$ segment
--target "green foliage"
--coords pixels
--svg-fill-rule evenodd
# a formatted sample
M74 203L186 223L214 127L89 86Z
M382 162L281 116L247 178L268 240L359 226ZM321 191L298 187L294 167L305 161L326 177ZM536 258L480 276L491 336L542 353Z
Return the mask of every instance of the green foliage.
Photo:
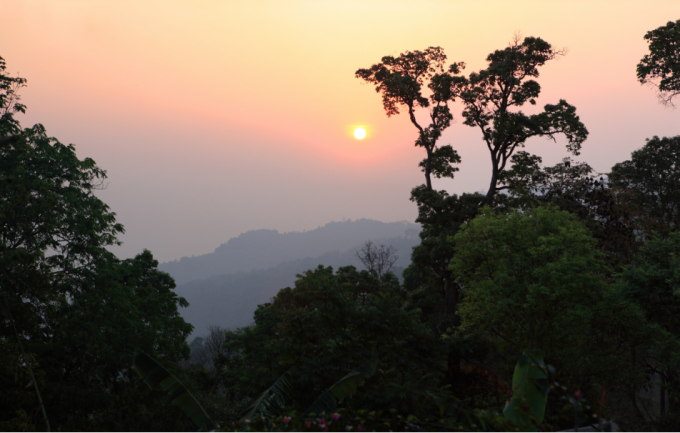
M538 427L542 424L546 407L548 394L550 387L547 382L548 377L546 373L547 368L541 358L530 355L524 352L515 366L512 382L513 395L503 410L504 417L524 431L540 431ZM543 385L540 381L544 381Z
M658 394L652 396L652 401L656 401L659 407L658 415L653 418L654 423L653 428L670 428L662 426L670 421L677 425L678 409L677 400L680 389L680 233L674 232L663 238L649 239L632 264L618 276L618 286L626 297L640 306L649 322L659 328L651 345L645 352L640 351L633 361L639 369L646 372L658 386ZM641 394L634 403L638 412L637 401L644 407L644 395ZM670 397L666 405L666 391ZM645 388L638 385L638 390Z
M48 136L42 124L23 129L12 115L25 109L18 101L18 91L26 80L4 77L4 60L0 65L0 228L0 289L13 318L27 356L19 355L11 342L17 340L10 321L4 318L0 322L0 343L9 350L9 368L0 370L7 395L23 395L0 414L0 422L44 430L47 426L37 415L36 396L14 377L22 377L29 362L38 380L46 412L53 430L145 430L154 429L171 430L185 428L172 414L145 401L150 393L132 373L131 367L134 350L139 348L174 362L189 354L185 339L193 328L179 317L178 306L187 306L186 301L176 295L172 278L156 269L158 264L148 250L129 260L118 260L106 248L119 243L116 236L124 231L107 205L95 196L95 191L103 186L107 174L88 158L78 159L73 145L65 145Z
M680 233L675 232L670 234L664 239L650 239L642 249L631 266L619 275L619 282L626 295L637 302L643 309L649 319L659 324L674 335L680 336Z
M304 412L303 417L309 418L316 415L323 416L328 416L338 411L338 404L348 397L352 396L361 385L376 372L376 361L369 361L349 373L321 394ZM248 408L247 412L241 420L241 424L247 426L254 420L261 419L274 419L282 412L293 393L293 387L290 373L286 372L270 387L265 390Z
M634 211L639 227L649 233L653 231L663 233L680 228L680 191L678 187L680 183L680 165L676 162L680 160L680 136L659 138L655 136L641 148L632 153L631 159L614 165L609 176L612 185L621 191L622 199L628 202Z
M450 268L464 287L465 300L458 309L462 319L462 328L475 333L481 333L510 345L515 353L525 348L543 349L549 357L555 356L559 359L574 359L582 339L589 334L590 318L593 313L591 309L605 289L605 285L598 273L605 270L601 257L594 248L595 241L574 217L565 212L539 207L523 212L512 212L507 215L495 214L488 207L454 237L456 252Z
M644 37L648 44L650 53L645 55L637 66L637 78L641 84L650 84L658 89L660 103L673 106L672 99L680 93L680 20L674 22L670 21L665 25L646 33Z
M0 431L30 431L35 429L33 418L36 414L31 409L37 407L38 403L37 395L33 392L32 379L28 368L30 364L35 371L39 371L41 375L37 375L38 387L42 388L44 384L44 374L37 363L33 354L29 354L24 358L17 342L10 340L0 339L0 387L3 391L0 395Z
M20 103L20 97L19 90L26 86L26 79L19 77L13 77L5 75L6 67L6 61L0 56L0 146L5 139L20 132L20 127L18 121L12 117L17 113L25 113L26 107Z
M458 287L448 268L450 260L454 252L454 247L449 241L450 237L455 235L461 225L470 220L477 214L479 204L484 197L480 194L449 195L446 191L435 191L421 186L413 189L411 200L417 202L419 211L417 220L423 228L419 235L422 241L412 252L412 265L405 281L405 287L409 293L412 307L420 308L425 312L424 319L428 321L438 336L445 330L454 324L453 312L455 311L458 299Z
M0 212L3 234L3 246L10 250L22 248L33 257L38 265L52 272L60 272L61 279L67 279L81 268L91 264L105 252L104 247L118 243L116 235L123 232L123 226L115 222L115 214L109 211L109 207L92 194L102 186L107 174L97 167L92 159L79 160L72 145L67 146L48 136L43 126L38 124L21 132L16 139L3 142L0 147L0 193L3 199ZM42 253L48 249L54 253L47 256Z
M150 356L142 352L138 352L135 356L134 361L134 367L138 374L151 389L159 389L169 394L165 402L165 406L170 403L179 407L190 420L202 431L207 431L215 429L216 425L197 401L181 381L180 381Z
M450 266L462 286L464 299L460 306L461 326L457 334L465 338L480 338L493 345L500 354L518 352L525 348L544 351L547 360L558 368L560 381L573 388L588 389L598 383L618 384L638 382L642 379L631 370L626 347L643 347L650 338L650 332L638 308L623 298L619 292L610 288L603 277L607 271L600 253L595 248L596 241L573 215L550 207L537 207L498 215L487 207L454 237L456 252ZM498 365L505 371L508 363Z
M386 410L390 408L415 412L431 410L430 404L415 397L408 389L436 390L438 380L442 374L443 355L435 337L424 324L419 322L420 311L406 311L402 308L403 296L397 279L391 274L384 274L381 282L365 271L359 272L352 267L340 268L336 274L331 268L320 267L299 276L294 288L282 289L272 303L260 306L255 313L255 327L228 333L226 346L231 354L218 363L219 368L226 368L224 386L253 396L268 387L286 372L290 371L291 392L289 409L304 411L321 394L332 387L338 378L370 359L376 359L387 369L379 370L357 396L343 400L345 407L358 407L368 410Z

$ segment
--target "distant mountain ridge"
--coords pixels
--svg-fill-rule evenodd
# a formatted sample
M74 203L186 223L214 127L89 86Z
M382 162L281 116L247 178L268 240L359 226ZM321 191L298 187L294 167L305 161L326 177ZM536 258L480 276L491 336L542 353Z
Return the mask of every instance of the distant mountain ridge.
M160 264L159 269L169 273L180 284L199 279L203 279L218 275L230 274L238 272L248 272L258 269L266 269L288 261L316 257L334 251L343 252L362 244L366 241L399 237L416 237L421 226L405 221L388 223L367 219L353 220L329 223L311 231L280 233L276 230L252 230L233 238L217 247L213 253L192 257L183 257L177 260ZM404 255L410 258L410 251L402 252L398 255Z
M344 251L332 251L313 258L309 257L287 261L266 269L253 270L249 272L237 272L179 284L176 290L177 294L187 299L189 307L180 309L180 313L184 319L195 327L193 337L205 334L208 325L217 325L232 329L250 325L253 321L253 314L258 305L268 302L281 289L293 285L296 279L296 275L320 265L331 266L336 270L342 266L353 265L359 269L364 269L355 252L362 246L358 244ZM404 268L409 265L412 247L420 243L419 237L411 235L381 239L373 239L376 243L393 246L396 250L398 258L393 270L399 277Z

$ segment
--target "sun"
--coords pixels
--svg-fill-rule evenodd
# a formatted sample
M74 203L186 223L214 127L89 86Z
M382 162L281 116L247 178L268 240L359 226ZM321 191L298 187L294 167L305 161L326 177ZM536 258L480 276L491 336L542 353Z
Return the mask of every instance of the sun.
M354 130L354 137L359 140L361 140L365 138L366 136L366 132L364 128L358 128Z

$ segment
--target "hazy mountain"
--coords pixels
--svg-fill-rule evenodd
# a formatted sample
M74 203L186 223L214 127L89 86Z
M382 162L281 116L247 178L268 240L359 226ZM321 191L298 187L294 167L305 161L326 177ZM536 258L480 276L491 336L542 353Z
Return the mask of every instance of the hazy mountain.
M217 247L213 253L192 257L183 257L179 260L159 264L159 268L173 276L178 284L198 279L238 272L247 272L257 269L266 269L286 261L320 256L331 251L346 251L369 240L402 237L408 233L414 237L420 229L419 225L403 221L390 223L366 219L352 221L332 222L311 231L280 233L276 230L253 230L242 234ZM410 252L402 252L401 255L410 257Z
M190 307L179 309L184 319L195 326L194 336L205 334L208 325L213 324L233 329L251 324L253 320L253 313L258 304L268 302L282 288L293 285L297 274L316 267L320 264L336 269L341 266L353 265L360 269L364 269L355 253L362 245L363 241L343 251L328 252L319 256L287 261L267 269L233 273L179 284L176 290L179 295L185 297L190 303ZM411 231L409 236L392 237L385 239L372 239L382 244L394 246L397 250L398 260L393 271L400 276L403 268L409 265L412 247L419 243L419 238ZM326 248L332 248L332 243Z

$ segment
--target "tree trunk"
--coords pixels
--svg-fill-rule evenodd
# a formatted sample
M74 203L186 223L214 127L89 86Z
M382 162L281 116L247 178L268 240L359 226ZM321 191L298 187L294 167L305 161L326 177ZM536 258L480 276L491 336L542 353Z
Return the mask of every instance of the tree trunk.
M492 176L487 194L484 200L484 204L491 206L494 197L496 193L497 184L499 175L499 170L498 165L493 154L492 155Z
M426 185L428 190L432 191L431 178L431 168L432 150L430 147L426 147L427 155L427 160L425 168Z

